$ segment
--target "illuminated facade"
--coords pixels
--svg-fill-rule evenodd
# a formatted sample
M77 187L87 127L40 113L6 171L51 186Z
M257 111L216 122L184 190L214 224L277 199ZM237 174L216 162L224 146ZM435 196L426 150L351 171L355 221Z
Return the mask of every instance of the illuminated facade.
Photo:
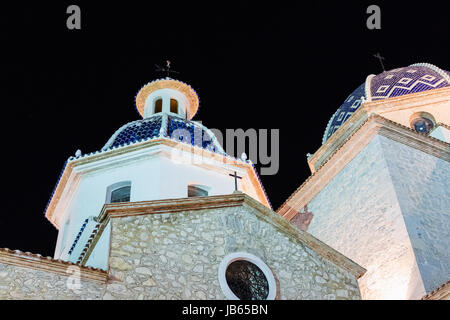
M136 98L136 107L142 119L125 124L115 132L99 152L71 157L66 164L46 212L47 219L58 228L59 234L55 252L55 258L74 262L82 262L89 238L99 225L95 218L99 213L105 203L122 202L113 200L113 193L128 191L128 202L135 202L188 197L194 188L199 194L210 196L228 194L234 192L234 183L229 174L236 172L244 178L239 181L239 189L256 199L266 206L270 205L257 175L251 163L227 155L213 133L199 122L191 121L198 109L199 100L194 90L188 85L180 81L167 78L150 82L140 90ZM108 226L86 264L93 267L107 269L110 231Z
M297 299L336 299L357 300L361 298L357 280L366 270L332 248L292 225L273 211L252 163L244 157L237 159L225 153L214 134L199 122L191 120L198 108L198 97L191 87L179 81L168 78L151 82L142 88L136 98L136 107L142 119L125 124L114 133L100 151L84 155L79 151L67 161L44 215L59 231L54 257L50 258L0 248L0 299L242 299L246 300Z
M368 76L365 82L351 94L331 118L325 131L322 146L307 159L312 174L279 209L278 213L299 227L305 229L299 222L305 214L305 207L310 216L307 231L367 269L365 275L358 280L363 299L420 299L439 287L448 291L448 285L441 286L450 279L450 144L450 73L430 64L421 63Z
M128 123L117 130L99 151L84 155L79 151L67 160L44 215L59 231L54 258L0 248L0 299L353 299L449 299L450 257L448 242L450 235L450 74L430 64L415 64L368 77L346 100L329 121L323 139L323 144L308 160L312 174L275 214L251 161L234 158L226 153L212 131L192 119L198 110L199 100L194 90L183 82L169 78L153 81L142 88L136 97L136 108L142 119Z

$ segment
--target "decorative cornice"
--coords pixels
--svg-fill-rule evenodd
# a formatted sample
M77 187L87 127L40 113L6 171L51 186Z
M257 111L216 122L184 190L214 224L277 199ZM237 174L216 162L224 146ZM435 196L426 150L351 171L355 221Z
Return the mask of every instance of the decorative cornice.
M436 89L423 91L400 96L377 100L369 102L366 102L364 106L368 110L373 110L374 112L389 111L393 111L405 109L410 109L415 107L419 107L424 105L428 105L445 102L449 101L450 97L450 87L445 87Z
M116 148L105 151L70 159L66 164L62 172L61 177L58 182L45 213L46 218L59 230L59 226L54 216L56 207L60 199L69 180L73 174L78 175L80 172L74 172L75 167L87 166L91 165L91 171L94 164L101 168L102 161L115 157L130 155L130 157L135 157L130 153L142 151L143 155L148 157L147 148L160 145L175 148L181 151L188 152L203 158L238 167L243 168L247 173L251 182L255 187L256 191L266 206L270 207L270 203L266 194L262 188L262 185L252 164L228 155L215 152L168 138L163 138L159 138L153 139ZM126 161L130 160L127 157Z
M368 102L368 100L354 112L326 141L308 160L308 164L313 174L330 156L338 148L352 135L354 131L358 129L370 114L374 113L379 114L401 110L423 107L425 105L430 105L446 103L450 103L450 87L435 89L402 96Z
M307 180L301 184L299 188L283 203L277 211L280 215L289 220L293 218L297 212L293 207L300 208L305 206L316 195L364 148L365 148L376 135L381 135L398 142L447 161L450 161L450 144L422 133L419 133L407 127L375 114L371 114L352 134L348 136Z
M56 260L50 257L44 257L38 254L32 254L28 252L24 252L17 250L11 250L7 248L0 248L0 263L2 263L19 267L54 273L66 276L70 276L72 274L68 272L69 268L73 266L79 268L81 280L82 279L90 281L106 282L108 278L107 272L103 270L90 267L82 266L82 265L60 260Z
M319 167L323 165L323 164L348 138L356 130L365 122L368 116L366 109L363 105L354 112L347 121L344 122L328 139L307 161L312 173L318 170Z
M101 225L97 234L92 242L96 243L111 219L123 218L125 217L146 215L167 213L174 214L187 211L196 210L205 210L243 206L248 206L254 209L259 218L272 225L282 232L288 237L294 241L299 241L314 251L322 257L349 272L358 278L364 274L366 270L353 261L314 237L308 233L298 229L273 211L256 200L241 192L234 192L233 194L227 195L192 198L173 199L128 203L117 203L104 205L98 219ZM82 263L85 263L93 250L94 246L91 246Z
M267 205L266 206L273 210L273 208L267 193L262 182L260 177L254 164L249 161L251 163L253 171L252 169L251 174L252 172L253 176L257 178L258 183L261 187L262 191L262 196L259 194L258 194L261 198L266 199L267 203ZM258 189L258 193L260 193Z
M136 97L136 109L143 118L144 116L145 103L148 96L155 91L161 89L172 89L180 92L184 94L188 100L189 104L187 114L188 114L187 118L189 119L193 118L197 111L199 106L199 99L197 94L193 88L183 82L168 78L163 79L159 79L151 82L141 88Z

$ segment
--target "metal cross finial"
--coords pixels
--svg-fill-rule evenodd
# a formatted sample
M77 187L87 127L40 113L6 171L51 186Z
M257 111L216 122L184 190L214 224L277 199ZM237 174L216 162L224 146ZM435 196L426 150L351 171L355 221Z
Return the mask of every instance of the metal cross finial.
M155 64L156 70L158 72L165 72L167 74L167 78L171 77L170 76L170 73L177 74L179 74L180 73L174 70L171 70L171 62L168 60L166 60L166 67L164 68L160 66Z
M234 177L235 181L235 191L238 191L238 185L237 181L238 179L242 179L242 177L238 176L236 171L235 170L234 174L229 174L229 176Z
M378 53L373 56L378 59L379 59L381 65L384 73L385 69L383 62L381 61L386 59L379 54L381 53Z

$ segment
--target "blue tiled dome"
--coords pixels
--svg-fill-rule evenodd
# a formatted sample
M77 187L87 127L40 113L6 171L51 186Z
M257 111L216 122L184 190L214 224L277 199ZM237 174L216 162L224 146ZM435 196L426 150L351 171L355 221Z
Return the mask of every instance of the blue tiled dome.
M450 72L441 69L433 65L424 63L418 63L410 66L386 71L378 75L372 75L367 78L365 83L360 86L351 94L347 98L344 102L331 118L328 124L323 137L322 143L325 143L328 138L357 110L364 100L373 101L395 97L450 86Z
M322 143L324 143L353 113L357 110L362 103L362 97L366 98L365 97L365 84L361 84L352 94L349 95L341 106L334 114L329 121L328 125L324 134Z
M131 122L123 126L113 134L102 150L106 150L143 141L161 137L173 139L180 142L187 143L218 153L225 154L222 148L212 132L198 122L186 120L180 117L171 115L167 117L165 122L162 113L148 118Z
M160 135L162 120L162 116L156 116L151 118L132 122L126 125L120 129L116 133L114 138L108 146L108 148L118 147L124 145L157 137Z
M214 137L212 133L208 133L205 129L201 127L196 123L192 121L185 121L184 119L177 117L169 116L168 127L167 135L172 138L181 141L215 152L217 152L222 148L217 145L213 142ZM184 136L183 132L189 132L189 136ZM177 133L176 130L180 130L181 129L180 133ZM191 141L186 141L189 137Z

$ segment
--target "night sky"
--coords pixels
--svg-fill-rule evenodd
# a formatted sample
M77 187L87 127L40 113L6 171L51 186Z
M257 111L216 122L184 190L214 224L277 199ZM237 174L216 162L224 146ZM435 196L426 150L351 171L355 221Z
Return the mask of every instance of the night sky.
M323 133L330 117L350 93L363 82L368 74L382 72L379 61L372 56L379 51L385 58L386 69L391 69L419 62L428 62L450 71L448 10L445 6L422 1L420 6L410 1L381 2L343 1L329 3L321 1L286 6L277 1L261 7L246 2L198 5L185 1L183 5L172 3L166 7L156 7L151 0L145 5L125 1L98 3L62 2L58 4L35 3L31 5L22 3L14 8L2 5L0 18L1 52L1 84L3 197L0 218L0 246L52 256L58 231L44 218L44 210L66 159L80 149L85 153L100 150L112 134L125 123L139 119L134 104L135 95L143 85L164 75L156 73L154 64L163 65L168 58L179 73L176 78L191 85L200 96L200 108L194 120L201 120L208 128L227 129L280 129L280 167L277 175L261 177L273 207L277 209L286 199L310 174L305 153L313 153L320 147ZM71 4L79 4L82 12L82 30L73 31L66 29L66 7ZM371 4L379 4L382 14L382 30L368 30L366 26L366 8Z

